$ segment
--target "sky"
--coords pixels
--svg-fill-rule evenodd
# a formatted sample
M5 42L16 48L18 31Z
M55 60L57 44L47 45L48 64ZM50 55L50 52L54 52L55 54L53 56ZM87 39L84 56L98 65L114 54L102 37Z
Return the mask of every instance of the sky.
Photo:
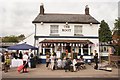
M34 33L34 24L32 24L32 22L39 13L40 11L40 4L42 3L44 4L45 12L46 13L59 13L78 14L82 14L86 13L84 11L86 5L88 5L90 9L90 15L92 16L100 22L102 21L100 20L105 20L108 24L111 30L113 29L115 21L118 17L118 1L120 0L99 0L101 1L95 0L0 0L0 32L1 32L0 36L7 36L14 35L19 36L17 35L24 34L26 36L31 35L29 34ZM119 14L120 16L120 13Z

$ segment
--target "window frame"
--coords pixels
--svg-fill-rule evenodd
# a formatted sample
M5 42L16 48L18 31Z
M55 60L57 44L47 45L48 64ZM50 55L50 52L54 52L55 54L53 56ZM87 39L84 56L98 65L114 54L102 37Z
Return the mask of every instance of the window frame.
M50 35L57 35L58 37L59 33L59 25L50 25Z
M74 25L74 33L75 37L77 35L82 35L83 31L83 26L81 25ZM76 27L78 28L75 28ZM79 27L80 27L80 28L79 29Z

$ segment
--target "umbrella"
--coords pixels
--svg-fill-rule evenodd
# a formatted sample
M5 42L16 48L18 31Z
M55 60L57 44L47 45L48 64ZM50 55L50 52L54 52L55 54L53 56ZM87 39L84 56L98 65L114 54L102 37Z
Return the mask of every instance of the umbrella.
M21 43L23 44L19 44L12 46L11 46L6 49L11 50L29 50L29 49L33 50L37 50L38 48L35 47L25 43Z

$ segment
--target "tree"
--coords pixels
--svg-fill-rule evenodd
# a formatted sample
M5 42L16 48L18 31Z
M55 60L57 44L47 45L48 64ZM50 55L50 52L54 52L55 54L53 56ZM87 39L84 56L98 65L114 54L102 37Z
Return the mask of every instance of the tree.
M115 25L114 30L117 31L117 35L119 35L120 37L120 18L119 18L115 20Z
M113 28L120 30L120 18L119 18L115 20L116 22L115 23L115 27Z
M113 32L114 30L113 35L113 40L116 41L117 41L117 43L113 43L115 47L116 53L114 54L120 55L120 18L119 18L115 20L115 24L114 28Z
M22 34L18 36L18 40L21 41L25 39L25 38L24 34Z
M25 38L24 34L22 34L18 36L13 35L11 36L6 36L2 38L2 42L19 42L23 40L24 38L25 40Z
M18 42L18 38L15 36L7 36L3 38L2 37L2 42Z
M100 25L99 32L99 41L102 42L107 42L112 40L112 33L110 29L108 24L103 20L102 20Z

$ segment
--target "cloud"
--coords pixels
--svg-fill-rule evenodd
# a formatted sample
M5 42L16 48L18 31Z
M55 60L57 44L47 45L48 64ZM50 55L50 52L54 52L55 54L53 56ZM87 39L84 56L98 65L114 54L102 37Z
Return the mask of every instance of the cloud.
M120 17L120 2L119 0L118 7L118 17Z
M11 1L6 0L2 0L1 2L0 0L1 5L0 6L0 16L1 14L0 23L0 29L2 33L0 36L13 35L25 34L26 35L30 34L34 32L34 24L33 26L32 22L38 14L40 9L39 10L40 3L44 2L45 12L46 13L65 13L80 14L84 14L85 5L89 5L90 9L90 14L99 21L103 20L104 19L110 26L112 30L114 22L117 17L118 13L118 5L117 1L119 0L104 0L100 1L96 0L63 0L9 0Z

